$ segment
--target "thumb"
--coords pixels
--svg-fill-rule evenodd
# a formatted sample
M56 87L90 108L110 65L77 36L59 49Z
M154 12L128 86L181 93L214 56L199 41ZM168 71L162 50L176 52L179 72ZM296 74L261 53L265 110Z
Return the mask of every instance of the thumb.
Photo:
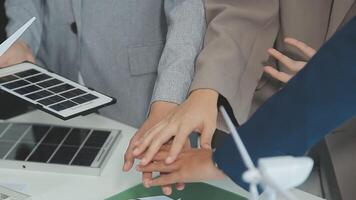
M201 133L200 146L203 148L207 149L211 149L211 144L215 129L216 129L216 126L214 125L206 125L203 130L202 135Z

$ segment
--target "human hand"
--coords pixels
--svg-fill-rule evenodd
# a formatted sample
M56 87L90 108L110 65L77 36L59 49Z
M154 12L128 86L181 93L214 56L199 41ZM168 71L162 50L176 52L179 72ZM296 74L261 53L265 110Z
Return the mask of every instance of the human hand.
M212 157L212 149L191 149L183 150L179 155L174 163L170 164L166 164L164 160L170 155L168 149L161 149L155 156L153 159L155 161L145 166L138 165L135 170L146 173L149 172L155 172L166 173L166 174L150 181L146 184L150 187L153 186L158 186L177 183L178 182L182 182L186 183L191 182L198 182L206 180L217 180L222 179L226 177L223 172L216 167L213 162Z
M275 49L271 48L267 50L269 54L282 63L295 74L288 74L277 70L271 66L266 66L264 67L264 71L268 74L282 82L286 83L298 72L302 69L303 69L306 64L306 62L302 61L296 61L286 56ZM304 43L293 38L285 38L284 42L290 45L295 47L308 57L308 61L316 52L317 51Z
M152 176L152 172L141 172L144 174L149 174L150 176L145 177L145 180L143 181L143 185L147 188L151 187L149 185L153 178ZM172 188L170 184L166 184L168 185L163 185L161 186L162 192L166 195L170 195L172 192ZM170 149L172 142L172 140L162 146L160 150L161 151L167 151ZM176 183L176 189L180 191L185 189L185 183L181 182L177 182L179 183ZM191 149L191 145L189 140L188 139L183 148L183 150L187 150ZM164 177L168 175L170 175L169 174L162 172L158 172L160 173L160 177ZM142 155L136 158L141 159L142 159ZM152 161L151 163L155 162L156 161ZM136 169L140 167L138 166L137 166Z
M30 62L35 63L35 60L31 50L27 45L26 43L21 41L17 41L1 56L0 57L0 68L3 67L16 64L21 63L25 61L29 61Z
M135 145L134 155L137 156L144 153L143 157L140 164L143 165L150 163L155 154L158 152L162 145L174 137L169 153L166 159L166 163L169 164L173 163L182 149L189 136L194 130L201 134L201 146L204 148L211 148L211 141L215 130L218 110L217 109L218 94L216 91L208 89L200 89L193 92L192 93L187 100L176 109L171 112L165 118L152 128L146 132L142 140L138 141Z
M165 115L178 106L178 104L161 101L157 101L153 103L152 102L150 113L148 117L143 124L131 139L128 147L127 148L124 158L124 162L123 171L127 172L128 171L132 168L135 158L133 154L132 153L134 148L133 144L142 137L143 134L161 120ZM142 175L142 179L143 183L147 182L147 181L152 179L152 173L143 173ZM165 193L170 193L172 190L171 186L162 186L162 191ZM184 184L179 183L176 185L177 189L184 189Z

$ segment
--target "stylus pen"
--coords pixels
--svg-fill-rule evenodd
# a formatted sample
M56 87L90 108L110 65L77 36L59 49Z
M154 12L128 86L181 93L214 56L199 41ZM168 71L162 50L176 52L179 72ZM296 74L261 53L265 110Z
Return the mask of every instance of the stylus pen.
M33 17L21 27L6 40L0 45L0 56L2 56L21 36L30 26L36 19L37 18Z

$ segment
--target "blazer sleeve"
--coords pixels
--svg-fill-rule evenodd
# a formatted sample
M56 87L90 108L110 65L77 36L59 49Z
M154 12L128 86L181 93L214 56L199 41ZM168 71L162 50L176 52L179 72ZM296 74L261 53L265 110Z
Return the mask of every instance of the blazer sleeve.
M9 20L9 21L6 27L7 35L9 36L13 33L26 22L33 17L36 17L36 20L29 28L21 37L20 40L26 42L28 46L32 49L34 55L36 55L40 46L42 30L42 0L5 0L5 8L6 14Z
M356 116L356 59L354 53L356 50L356 17L347 26L338 32L322 47L301 72L296 75L283 89L266 101L245 124L237 129L248 150L255 164L259 158L272 156L287 155L301 156L311 147L334 129L338 127L344 122ZM247 188L247 185L242 181L241 176L246 169L243 165L240 155L230 134L223 144L214 152L214 159L218 166L233 180L238 184Z
M190 91L207 88L215 90L230 102L234 100L239 90L243 90L243 96L252 98L263 71L261 57L262 56L250 55L254 52L259 52L259 55L265 55L266 59L268 58L266 51L267 48L273 46L279 27L278 16L278 12L279 5L278 1L252 0L205 0L206 14L208 24L203 49L197 59L196 72ZM236 113L237 119L246 119L249 112L244 112L243 117ZM246 104L242 102L240 108L250 107L251 102ZM249 83L241 84L243 77L248 77Z
M155 85L151 102L158 101L158 100L171 102L180 104L185 99L193 78L195 62L196 57L201 49L206 23L205 18L204 5L202 0L165 0L164 3L165 12L168 29L167 31L166 42L159 64L157 78Z

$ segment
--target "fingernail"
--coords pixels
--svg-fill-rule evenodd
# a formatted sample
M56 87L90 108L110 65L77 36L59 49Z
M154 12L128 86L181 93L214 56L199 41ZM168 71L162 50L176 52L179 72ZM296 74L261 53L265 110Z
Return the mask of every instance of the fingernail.
M172 161L173 163L173 158L170 156L166 158L166 162L167 164L171 164Z
M184 185L177 185L176 189L179 191L185 190L184 189Z
M135 157L136 156L139 155L139 149L135 148L137 149L134 149L133 153Z
M130 167L130 162L128 161L127 163L126 161L123 167L123 171L128 171Z
M146 187L149 188L151 187L152 181L150 180L146 180L145 183Z
M203 148L207 149L211 149L211 145L207 144L203 144Z
M168 188L163 188L163 191L165 195L170 195L171 194L171 190Z
M147 161L147 159L145 158L143 158L140 163L142 165L146 165Z
M144 180L144 182L143 183L146 188L149 188L150 186L149 182L151 181L148 180Z

